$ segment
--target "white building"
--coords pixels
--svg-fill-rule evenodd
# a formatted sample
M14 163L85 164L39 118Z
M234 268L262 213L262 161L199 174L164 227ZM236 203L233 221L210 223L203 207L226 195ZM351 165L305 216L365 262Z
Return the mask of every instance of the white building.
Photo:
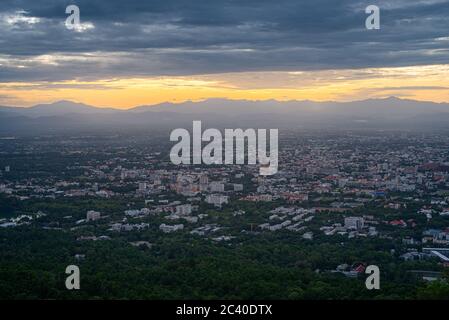
M218 207L221 207L222 204L227 204L228 202L228 196L226 196L218 194L211 194L206 197L206 203L212 204Z
M172 225L161 224L159 228L159 229L165 233L176 232L174 231L182 230L184 228L184 224Z
M211 192L224 192L225 187L223 183L217 182L212 182L209 184L209 188Z
M185 205L180 205L176 206L176 214L179 215L188 215L192 213L192 205L188 204L183 204Z
M364 219L361 217L348 217L346 218L345 219L345 227L348 229L359 230L363 229L364 225Z
M91 221L95 221L101 218L101 213L96 211L91 210L87 212L86 216L86 220L87 222Z
M149 214L150 212L151 211L147 208L141 208L143 209L126 210L124 211L125 215L132 217L145 216Z

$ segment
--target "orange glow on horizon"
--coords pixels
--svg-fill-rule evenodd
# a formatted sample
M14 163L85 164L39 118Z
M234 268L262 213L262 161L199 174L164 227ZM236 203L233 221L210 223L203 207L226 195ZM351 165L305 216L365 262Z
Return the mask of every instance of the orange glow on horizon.
M68 81L47 83L42 82L30 83L23 82L9 83L0 83L0 105L29 106L40 103L47 103L59 100L71 100L99 107L110 107L125 109L141 105L151 105L166 102L178 103L190 100L197 101L213 98L256 100L266 100L273 99L281 101L291 100L338 101L346 101L395 96L418 100L441 102L449 102L449 65L437 65L394 68L380 68L353 70L333 70L304 72L300 71L288 72L249 72L179 77L159 77L108 79L92 81Z

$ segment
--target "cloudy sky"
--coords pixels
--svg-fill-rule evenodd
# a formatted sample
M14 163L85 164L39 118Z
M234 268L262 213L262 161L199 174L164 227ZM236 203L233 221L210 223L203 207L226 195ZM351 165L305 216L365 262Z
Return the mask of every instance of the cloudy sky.
M0 105L23 106L65 99L101 106L125 108L139 105L223 97L232 99L331 100L343 101L394 96L422 100L449 101L449 0L226 0L70 0L0 0ZM379 6L381 13L381 30L365 29L365 8L372 4ZM75 30L66 29L66 7L72 3L80 7L81 25Z

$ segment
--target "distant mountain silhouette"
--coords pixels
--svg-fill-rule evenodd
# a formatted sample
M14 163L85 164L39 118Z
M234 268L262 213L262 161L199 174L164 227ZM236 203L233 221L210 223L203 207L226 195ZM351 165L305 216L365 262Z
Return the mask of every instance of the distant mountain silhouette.
M99 108L69 101L60 101L49 104L41 104L27 108L0 107L0 133L43 132L49 131L53 132L102 129L157 128L190 127L193 120L203 120L207 126L237 128L235 127L288 128L302 127L307 128L357 128L424 129L449 128L449 104L418 101L391 97L383 99L372 99L350 102L278 101L274 100L256 101L243 100L211 99L197 102L165 103L149 106L140 106L126 110L110 108Z
M32 117L54 116L72 114L92 114L105 113L116 112L120 110L109 108L99 108L81 103L78 103L70 101L63 100L52 103L46 104L40 104L27 108L22 108L0 107L0 112L5 111L11 112L17 115L22 115Z
M191 113L208 113L227 114L231 113L242 114L257 112L283 114L291 114L307 112L314 113L357 113L357 115L379 115L380 112L386 115L400 115L404 116L430 112L449 112L449 103L442 103L424 102L393 97L382 99L373 99L350 102L317 102L305 100L305 101L284 101L269 100L259 101L239 100L213 99L197 102L187 102L176 104L170 103L166 103L150 106L140 106L127 110L133 112L142 112L155 111Z

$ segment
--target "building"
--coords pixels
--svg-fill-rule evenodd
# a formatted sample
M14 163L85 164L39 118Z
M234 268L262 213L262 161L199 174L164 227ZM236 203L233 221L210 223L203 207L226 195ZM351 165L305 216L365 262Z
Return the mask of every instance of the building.
M143 209L129 210L125 210L124 212L126 216L135 217L141 216L145 216L149 214L150 214L150 210L147 208L141 208Z
M225 187L223 183L217 182L212 182L209 184L209 188L211 192L224 192Z
M202 185L207 185L209 184L209 180L207 175L201 175L199 181L201 186Z
M216 206L217 207L221 207L223 203L224 204L227 204L228 202L228 196L226 196L218 194L211 194L206 197L206 203L212 204Z
M86 216L86 220L87 222L91 221L95 221L101 218L101 213L96 211L91 210L87 212Z
M440 261L444 263L446 265L444 266L449 266L449 248L423 248L422 251L440 259Z
M235 192L239 192L243 191L243 184L233 184L234 193Z
M364 225L364 219L361 217L346 217L344 223L345 221L345 228L350 229L356 230L360 230L363 229Z
M159 228L162 232L167 233L173 232L184 229L184 225L182 224L175 225L171 225L161 224Z
M286 201L291 203L298 202L308 201L308 194L299 193L289 192L285 192L283 193L282 193L281 197L286 200Z
M176 206L176 214L179 215L188 215L192 213L192 205L188 204L183 204L185 205L180 205Z
M6 173L10 172L10 166L5 166L5 171Z
M140 182L138 187L138 191L141 192L145 192L147 188L147 186L146 182Z
M270 202L273 200L273 196L270 194L261 194L259 195L249 195L240 199L240 200L256 202Z
M74 260L81 261L85 260L85 254L75 254L74 258L76 259Z

